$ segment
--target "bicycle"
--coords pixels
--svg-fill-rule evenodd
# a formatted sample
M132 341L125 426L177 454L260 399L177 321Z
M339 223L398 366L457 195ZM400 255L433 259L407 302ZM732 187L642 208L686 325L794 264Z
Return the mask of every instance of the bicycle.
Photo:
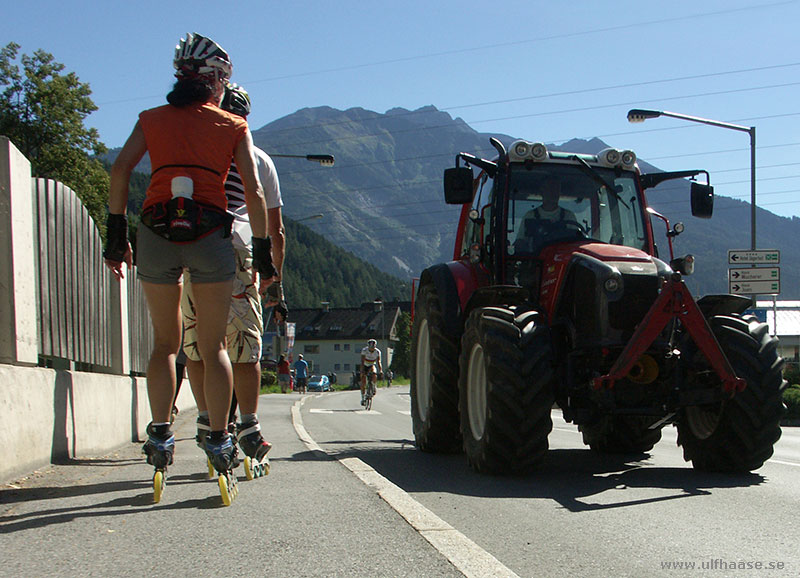
M376 385L370 380L367 387L365 391L365 408L367 411L371 410L373 398L376 392Z

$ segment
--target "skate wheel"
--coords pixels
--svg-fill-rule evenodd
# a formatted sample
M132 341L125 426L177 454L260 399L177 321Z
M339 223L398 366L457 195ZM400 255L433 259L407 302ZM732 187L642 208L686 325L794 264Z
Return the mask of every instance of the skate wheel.
M249 481L253 480L256 477L258 477L257 473L258 465L253 466L253 461L248 455L244 459L244 466L246 478Z
M207 456L207 466L208 472L207 474L209 479L213 478L215 475L215 470L211 461Z
M221 473L218 477L218 484L222 501L225 506L230 506L233 500L233 489L229 486L227 477Z
M158 469L154 474L153 479L153 499L154 503L159 503L161 499L165 487L165 483L164 472Z

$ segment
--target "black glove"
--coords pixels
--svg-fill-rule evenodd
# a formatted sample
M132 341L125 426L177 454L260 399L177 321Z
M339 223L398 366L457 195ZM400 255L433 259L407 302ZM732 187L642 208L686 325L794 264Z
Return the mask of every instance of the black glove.
M122 262L129 249L127 216L124 214L108 214L106 225L107 233L106 247L103 256L107 260L115 262Z
M288 319L288 308L285 301L281 282L277 281L268 286L266 293L268 302L275 303L274 308L275 313L281 316L280 322L286 322Z
M276 277L278 273L273 264L271 252L271 237L262 238L252 237L253 268L264 278Z

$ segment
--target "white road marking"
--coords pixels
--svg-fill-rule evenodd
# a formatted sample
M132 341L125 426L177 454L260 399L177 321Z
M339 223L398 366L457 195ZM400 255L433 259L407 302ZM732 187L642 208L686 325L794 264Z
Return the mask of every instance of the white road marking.
M790 462L774 459L770 459L766 461L769 463L775 463L783 465L793 466L796 467L800 467L800 463L796 463Z
M398 410L398 413L408 416L412 415L411 414L410 410Z
M483 578L487 576L502 578L520 578L515 573L505 566L497 559L415 500L406 492L380 474L359 458L335 458L368 486L375 489L382 499L386 502L441 554L445 557L467 578ZM292 421L299 437L311 451L318 451L327 454L309 435L303 424L300 408L307 398L303 398L292 406ZM311 409L315 413L325 413Z

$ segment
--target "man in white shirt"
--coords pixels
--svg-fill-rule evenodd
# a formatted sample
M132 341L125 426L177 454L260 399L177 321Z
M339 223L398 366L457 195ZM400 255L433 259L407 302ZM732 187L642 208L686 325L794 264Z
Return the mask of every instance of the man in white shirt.
M361 382L360 386L362 398L361 405L365 405L365 396L367 379L368 375L373 387L377 382L377 374L383 372L381 362L381 352L376 346L377 343L375 339L370 339L367 346L361 350Z

